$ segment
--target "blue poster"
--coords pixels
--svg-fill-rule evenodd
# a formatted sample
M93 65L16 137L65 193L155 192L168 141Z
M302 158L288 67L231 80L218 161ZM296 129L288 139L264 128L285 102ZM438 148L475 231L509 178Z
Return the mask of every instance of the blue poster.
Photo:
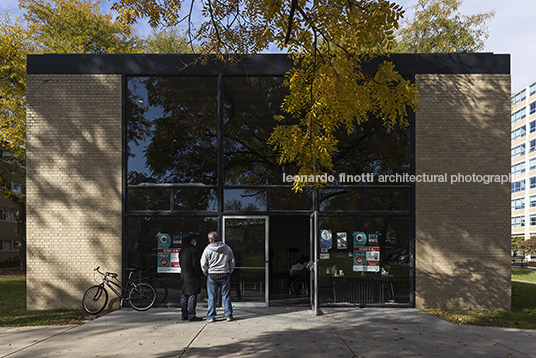
M320 234L320 248L323 249L331 249L332 247L332 231L330 230L321 230Z

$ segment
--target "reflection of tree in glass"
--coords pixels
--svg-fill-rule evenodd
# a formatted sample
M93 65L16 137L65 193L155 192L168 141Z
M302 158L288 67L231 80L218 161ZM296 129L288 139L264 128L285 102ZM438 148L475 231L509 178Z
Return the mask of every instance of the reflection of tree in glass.
M300 192L295 192L290 189L271 189L271 210L281 211L288 210L312 210L313 205L312 198L312 190L306 189Z
M363 192L366 196L366 206L365 210L370 211L409 211L410 189L368 189L365 191L362 189L341 189L321 190L319 198L321 211L363 211Z
M145 120L151 122L151 131L144 139L149 143L145 152L146 165L150 170L152 180L161 183L178 183L191 182L209 184L216 184L217 152L217 90L216 77L151 77L143 80L150 108L158 108L158 114L149 119L145 116Z
M169 190L165 189L129 189L128 196L128 210L151 210L155 211L170 210Z
M242 248L245 257L244 266L256 267L260 267L264 266L265 236L265 224L264 219L229 219L225 221L225 242L232 247L238 247Z
M331 190L324 190L320 191L319 197L320 205L321 210L326 211L359 211L363 210L362 189L335 189Z
M340 135L339 151L334 157L334 167L336 173L343 173L354 175L374 173L375 177L380 174L408 173L410 161L409 156L410 150L409 127L402 128L398 126L390 127L386 127L379 118L372 118L355 129L349 136Z
M145 115L148 109L142 98L138 93L138 87L141 85L138 78L131 78L129 81L127 91L127 117L129 121L127 127L127 154L129 158L136 156L131 151L131 145L137 146L150 135L150 129L151 125L150 121L146 119Z
M225 201L224 205L224 209L227 211L259 211L259 209L256 205L252 203L248 203L247 205L243 205L243 204L240 200L236 199L230 199Z
M274 117L283 115L279 105L289 91L283 84L283 79L276 77L261 78L257 77L225 78L225 103L224 107L225 121L224 127L225 179L226 184L268 184L281 183L282 173L297 174L297 169L289 167L280 167L273 152L266 143L275 126ZM379 118L371 118L368 122L361 124L348 136L345 129L340 129L337 135L340 140L338 153L334 157L335 173L346 173L354 175L364 173L405 173L409 168L409 129L396 126L387 128ZM286 122L291 123L296 121L287 117Z
M396 210L405 211L409 211L410 191L409 189L378 189L376 190L371 190L367 191L367 210L384 211L392 211Z
M214 190L200 189L189 188L185 189L175 189L175 201L174 199L175 210L216 210L217 208L215 203L215 199L216 195Z
M339 152L333 157L335 181L339 181L339 175L344 173L347 181L338 183L345 185L360 185L364 182L349 182L347 176L359 176L363 174L373 174L374 184L383 184L378 182L378 174L400 174L409 173L410 163L410 151L409 128L402 128L398 126L388 128L378 119L372 119L360 125L349 135L338 133L339 143ZM363 194L361 189L346 189L334 191L325 190L321 192L320 203L322 210L336 211L347 210L358 211L363 210ZM409 210L409 193L405 191L398 191L394 190L387 192L378 190L374 192L367 191L367 210ZM389 182L388 184L409 184L400 182Z
M281 184L283 170L290 170L297 174L297 169L281 168L277 162L276 154L267 143L276 123L274 117L283 115L280 106L288 92L287 88L283 86L284 79L280 77L232 77L224 79L224 179L227 184ZM286 122L290 123L291 119L287 118Z
M146 142L145 165L150 171L145 175L130 176L129 184L144 182L184 183L189 182L216 184L217 169L217 82L215 77L154 77L129 79L128 130L129 146ZM229 184L282 184L282 173L297 175L297 168L288 165L281 167L277 162L276 154L267 143L276 122L274 118L282 115L280 105L288 92L282 77L224 77L223 132L224 183ZM343 128L339 129L339 151L334 157L334 174L345 173L349 175L406 173L409 168L409 129L397 127L387 128L380 119L372 119L356 127L349 136ZM286 117L284 122L293 123L294 119Z

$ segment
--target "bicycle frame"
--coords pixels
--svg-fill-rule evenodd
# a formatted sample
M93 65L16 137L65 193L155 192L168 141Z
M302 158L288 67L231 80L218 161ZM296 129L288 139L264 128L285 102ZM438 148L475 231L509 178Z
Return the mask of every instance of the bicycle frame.
M113 281L109 278L110 274L109 272L104 273L100 272L97 267L96 271L103 276L102 281L100 285L102 286L106 285L110 290L120 298L120 307L122 307L124 302L130 300L128 296L128 288L132 285L136 285L134 281L131 278L133 272L130 271L125 287L124 287L117 283ZM122 292L120 293L111 285L115 285Z

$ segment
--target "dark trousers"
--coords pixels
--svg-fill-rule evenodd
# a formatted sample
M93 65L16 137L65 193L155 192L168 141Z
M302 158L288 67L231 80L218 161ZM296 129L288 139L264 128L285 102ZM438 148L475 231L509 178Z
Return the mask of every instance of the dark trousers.
M181 306L182 318L185 319L190 319L196 316L197 295L187 295L181 294Z

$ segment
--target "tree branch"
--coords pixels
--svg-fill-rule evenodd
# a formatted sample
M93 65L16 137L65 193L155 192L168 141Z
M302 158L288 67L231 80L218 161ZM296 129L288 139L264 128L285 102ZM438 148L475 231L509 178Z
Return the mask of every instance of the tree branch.
M287 45L290 39L290 35L291 35L293 21L294 15L295 10L298 5L297 4L297 0L292 0L289 18L287 33L286 35L284 44Z

